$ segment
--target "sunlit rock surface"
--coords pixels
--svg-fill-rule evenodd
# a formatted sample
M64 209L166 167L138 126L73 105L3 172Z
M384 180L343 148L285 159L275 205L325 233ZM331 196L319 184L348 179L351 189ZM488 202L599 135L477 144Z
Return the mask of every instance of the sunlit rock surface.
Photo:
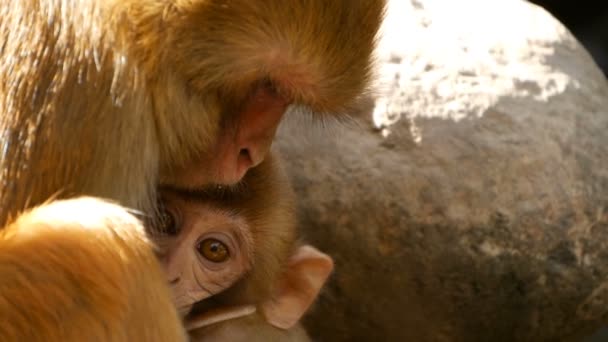
M523 1L509 0L410 1L392 0L379 52L380 90L369 109L358 113L358 120L348 129L304 137L296 122L282 127L278 143L298 193L301 225L308 240L335 258L337 268L329 285L306 323L311 334L320 341L515 341L580 340L608 321L608 83L587 53L569 32L545 11Z

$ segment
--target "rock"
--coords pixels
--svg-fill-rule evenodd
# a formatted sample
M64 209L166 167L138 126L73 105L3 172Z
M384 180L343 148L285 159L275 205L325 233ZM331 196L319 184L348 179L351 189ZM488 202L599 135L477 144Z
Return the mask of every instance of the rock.
M299 216L306 239L335 258L337 269L323 296L305 322L312 336L321 341L519 341L578 340L593 333L608 319L608 82L588 54L570 33L545 11L526 2L511 0L468 0L454 1L392 0L379 52L381 92L347 129L305 137L295 122L282 126L278 142L299 197Z

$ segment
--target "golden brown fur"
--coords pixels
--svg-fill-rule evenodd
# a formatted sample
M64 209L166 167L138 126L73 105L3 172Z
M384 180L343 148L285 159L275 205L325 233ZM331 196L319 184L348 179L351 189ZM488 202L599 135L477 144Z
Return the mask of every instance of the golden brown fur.
M306 105L318 112L343 112L357 105L360 95L368 86L373 41L382 16L384 0L303 1L195 0L25 0L16 2L4 0L0 3L0 33L2 40L0 47L0 124L4 152L0 158L2 177L0 184L0 224L28 206L39 204L59 192L62 197L85 194L120 200L121 204L148 211L154 207L155 186L160 177L170 184L180 178L173 172L195 159L207 160L210 147L217 136L221 118L235 111L257 83L269 81L291 101ZM205 184L187 184L192 188Z
M346 112L357 105L368 85L374 36L382 18L384 0L258 0L0 0L0 207L0 228L12 223L0 237L0 281L3 286L0 327L7 340L33 340L31 333L43 340L160 340L176 330L174 312L165 306L169 297L147 243L136 239L142 233L131 223L106 235L93 232L110 230L102 207L96 221L87 223L93 230L81 229L70 217L79 211L58 210L55 205L44 206L57 218L45 223L46 213L36 222L19 215L28 208L43 204L54 196L65 198L86 195L112 199L125 206L150 214L155 210L157 184L193 189L222 181L223 164L215 163L222 146L216 146L220 137L230 136L236 126L237 137L246 137L238 117L250 107L252 93L262 87L270 95L271 108L281 108L282 102L304 105L319 113ZM263 138L273 137L279 115L264 127ZM193 179L184 176L199 172L205 177ZM263 143L258 156L264 156L267 142ZM37 280L54 279L56 283L46 284ZM227 179L237 182L242 173ZM166 326L168 331L155 331Z
M185 341L185 334L173 305L162 273L151 250L142 225L122 207L91 198L82 198L55 202L35 209L23 215L1 233L0 256L0 313L0 341L45 341Z

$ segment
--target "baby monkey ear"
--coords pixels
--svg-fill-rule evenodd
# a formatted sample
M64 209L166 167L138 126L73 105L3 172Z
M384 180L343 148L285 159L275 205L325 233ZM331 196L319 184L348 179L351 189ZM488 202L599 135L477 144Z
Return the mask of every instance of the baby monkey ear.
M320 291L333 269L334 265L332 258L309 245L305 245L298 248L288 261L287 270L280 280L275 294L272 299L262 304L260 308L268 323L280 329L289 329L297 323L312 304L317 297Z

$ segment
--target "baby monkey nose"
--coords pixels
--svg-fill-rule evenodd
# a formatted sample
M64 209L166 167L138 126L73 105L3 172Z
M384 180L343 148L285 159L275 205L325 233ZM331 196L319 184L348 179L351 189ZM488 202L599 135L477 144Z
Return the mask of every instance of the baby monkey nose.
M169 258L167 254L161 261L162 267L170 286L172 286L176 285L180 282L182 273L171 264L173 264Z
M168 278L170 286L171 285L175 285L180 282L180 277L178 276L176 277L170 277Z

